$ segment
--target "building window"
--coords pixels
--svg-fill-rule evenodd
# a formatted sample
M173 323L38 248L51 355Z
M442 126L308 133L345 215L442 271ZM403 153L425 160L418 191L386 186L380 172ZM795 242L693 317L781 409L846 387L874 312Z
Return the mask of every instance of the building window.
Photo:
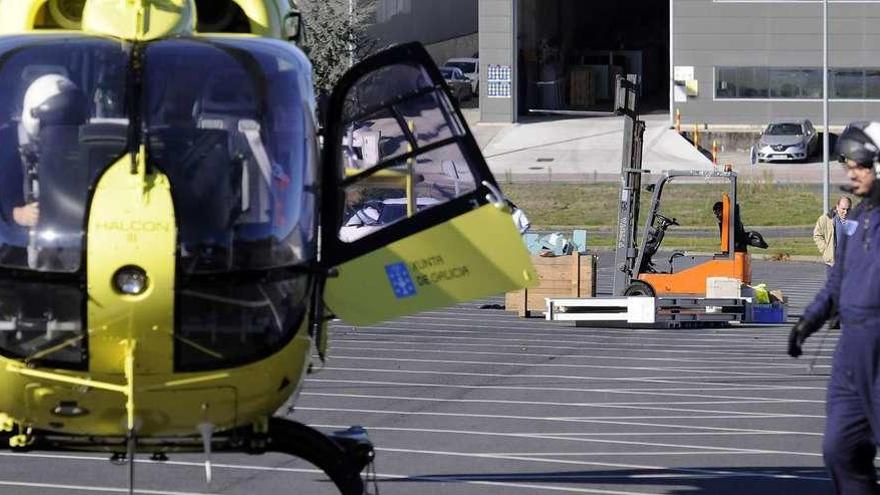
M715 67L715 99L760 100L775 99L786 100L816 100L822 98L822 69L818 67ZM840 68L828 70L828 85L833 100L880 100L880 68Z
M716 98L728 99L811 99L822 98L822 84L821 69L816 68L746 67L716 67Z
M381 23L389 21L395 16L399 14L407 14L411 13L411 0L380 0L376 12L378 22Z
M770 98L816 99L822 97L822 87L823 83L820 69L806 68L769 68L769 82Z
M716 67L715 98L720 99L822 99L822 77L821 68L738 67ZM880 100L880 68L831 68L829 72L830 99L851 100Z
M860 69L832 69L829 82L831 90L831 95L836 98L849 99L859 99L864 97L864 70Z
M831 92L831 97L837 99L880 99L880 68L841 68L830 70L830 76L829 81Z

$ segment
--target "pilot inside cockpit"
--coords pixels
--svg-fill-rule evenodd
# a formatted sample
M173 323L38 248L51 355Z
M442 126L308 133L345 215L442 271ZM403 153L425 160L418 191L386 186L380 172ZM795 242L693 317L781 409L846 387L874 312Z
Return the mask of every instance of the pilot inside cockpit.
M32 234L40 221L40 162L55 162L57 157L69 155L71 149L76 150L79 126L88 119L88 104L85 94L69 78L59 74L47 74L37 78L28 86L23 99L21 118L18 126L8 126L0 131L0 149L2 164L0 168L0 212L4 225L4 240L8 246L20 248L30 245Z

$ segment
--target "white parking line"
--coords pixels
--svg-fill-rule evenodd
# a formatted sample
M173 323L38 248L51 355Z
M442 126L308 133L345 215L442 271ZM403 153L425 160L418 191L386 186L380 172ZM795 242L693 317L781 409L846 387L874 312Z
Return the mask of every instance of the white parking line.
M374 368L359 368L327 366L322 369L329 371L349 371L361 374L366 372L375 373L383 373L421 375L454 376L462 376L488 378L500 378L521 379L525 378L545 380L554 379L562 379L576 381L603 382L631 382L654 383L680 383L684 381L692 381L701 379L712 380L718 380L726 378L733 380L743 380L747 377L737 376L681 376L608 377L596 376L564 375L544 374L518 374L482 373L451 371L430 371ZM767 374L766 376L753 376L748 378L752 379L757 378L775 379L784 378L791 379L790 375Z
M669 424L614 420L610 418L573 418L557 417L480 414L454 413L419 411L379 410L330 407L303 407L297 406L296 411L339 412L348 412L360 414L372 414L414 416L426 416L514 420L519 421L532 421L599 424L626 426L636 426L714 431L729 431L734 429L729 427L713 427L682 424ZM701 417L686 416L670 417L653 417L645 419L775 419L802 418L824 418L824 416L813 416L794 414L785 416L752 416L748 417L738 416L723 417L719 416Z
M460 348L516 348L524 351L528 349L547 349L551 350L587 352L600 350L604 352L622 352L628 355L635 352L641 352L653 354L696 355L706 357L717 354L720 358L742 355L757 359L789 359L784 354L784 348L779 352L768 352L763 354L750 350L721 349L717 346L707 346L697 349L663 349L645 346L617 347L610 347L600 344L591 345L587 342L583 345L574 346L533 344L515 343L517 344L458 342L450 343L427 339L411 341L407 341L408 336L400 334L392 337L394 345L430 345L432 348L436 346L456 346ZM372 339L330 338L334 342L343 342L361 345L366 344L388 344L391 339L392 335L382 335L390 339L385 341ZM834 347L828 344L822 352L830 357L833 353ZM807 354L812 355L814 351L808 350ZM766 350L767 345L759 347ZM476 340L474 339L461 338L465 340Z
M509 342L514 341L522 344L541 343L564 344L569 343L574 339L559 339L559 333L554 334L554 338L538 338L533 334L525 334L521 336L510 336L506 334L501 334L497 337L484 337L474 335L474 325L457 325L445 324L442 326L456 326L470 329L467 331L449 331L414 328L410 326L376 326L353 330L361 336L422 338L426 339L439 335L445 340L489 341L496 342ZM785 341L782 335L777 338L756 342L754 338L745 338L741 340L717 337L707 339L687 338L687 343L669 342L672 338L668 335L652 337L642 336L609 336L594 340L588 340L596 336L592 335L586 339L575 339L580 343L591 346L602 346L608 344L608 340L621 340L625 342L638 343L638 348L648 348L652 349L657 346L664 346L691 349L709 349L715 347L715 342L724 342L728 348L735 346L736 350L749 348L766 349L769 344L780 344L781 353L785 348L781 346ZM479 325L481 331L492 327ZM377 332L383 329L387 332ZM705 343L691 343L704 341ZM727 348L723 352L730 352ZM341 330L335 327L334 331ZM405 336L402 331L408 332ZM449 335L450 333L462 335ZM614 342L618 345L622 342Z
M535 493L535 490L574 493L580 493L600 495L656 495L649 492L634 492L574 487L567 487L548 485L503 482L501 481L491 481L479 480L477 476L468 477L466 476L450 476L446 475L436 476L402 476L396 475L392 476L379 474L379 480L402 480L414 482L420 481L464 483L470 485L480 485L498 487L527 489ZM545 478L548 482L558 483L559 480L555 480L549 476Z
M379 449L380 451L410 454L415 454L477 458L484 458L546 463L588 466L613 467L625 467L629 469L635 468L624 464L558 459L546 459L534 457L510 455L476 454L464 452L436 451L412 449ZM793 476L795 475L781 475L747 471L735 472L720 470L693 468L658 468L664 471L678 471L688 473L719 475L726 477L752 477L782 479L800 479L823 480L828 478ZM815 457L820 457L822 454L800 453L793 454ZM654 466L640 466L636 469L659 469ZM760 452L738 452L738 454L755 453ZM774 454L774 451L767 451L766 454Z
M88 485L76 485L62 484L22 482L5 480L0 480L0 486L27 488L37 488L55 490L88 492L93 493L97 492L102 493L121 493L126 494L130 493L128 488L105 487ZM148 495L211 495L210 493L198 492L186 492L155 490L135 489L133 493Z
M542 368L586 369L640 371L689 372L695 372L725 374L732 376L766 376L791 377L790 373L777 373L742 371L729 371L733 369L741 369L742 366L734 367L687 367L633 366L550 363L506 362L490 361L449 360L390 357L374 357L347 355L338 356L334 354L334 359L342 359L398 363L403 362L432 364L475 365L490 367L500 366ZM797 367L797 364L776 365L776 367Z
M598 403L583 402L579 403L525 401L474 399L449 399L430 397L390 396L378 395L302 392L302 396L313 396L364 399L376 399L387 400L438 403L521 405L543 406L557 408L562 407L637 410L695 413L717 415L712 417L721 417L721 415L764 418L769 416L784 417L792 417L787 414L776 413L724 410L696 409L670 407L660 403L648 403L644 405L624 405L598 402ZM790 402L809 402L822 403L822 401L773 401L766 400L743 402L753 404L786 404ZM659 418L662 416L622 416L616 415L615 418L626 419ZM694 416L685 416L695 418L700 417L695 414ZM741 404L732 401L730 403Z
M641 432L637 431L617 432L593 432L589 433L567 432L492 432L481 430L466 430L377 426L364 426L369 431L385 431L411 433L418 433L450 435L504 437L511 438L542 438L566 441L581 442L589 441L589 437L614 437L637 436L641 437L662 436L764 436L791 435L821 437L822 433L779 430L739 430L731 428L730 431L666 432ZM350 425L334 424L314 424L315 428L344 429Z
M469 478L466 474L458 477L452 476L412 476L396 474L376 473L377 480L420 482L424 481L454 483L470 485L500 487L521 489L549 491L572 493L582 493L602 495L651 495L644 492L629 492L597 489L540 485L476 479L476 475ZM68 491L84 491L104 493L128 493L128 489L89 486L9 481L0 481L0 486L12 486L32 488L43 488ZM248 470L270 472L289 472L319 474L324 474L316 469L300 469L277 467L221 464L214 463L214 469ZM64 460L85 460L106 462L105 458L78 456L65 456L55 455L49 456L38 454L16 454L0 453L0 455L27 457L41 457ZM135 493L147 495L212 495L207 493L174 492L137 489ZM165 461L161 464L191 467L202 467L203 463L171 461ZM551 477L547 477L547 481L555 481ZM136 461L140 462L153 462L151 461Z
M611 451L605 452L599 451L577 452L504 452L482 453L479 455L506 457L528 457L537 458L560 457L607 457L672 456L715 455L719 456L744 455L766 455L766 452L756 452L734 451L718 450L720 451L701 450L697 451L691 450L680 450L676 451ZM380 451L387 450L383 448L379 448ZM554 459L546 459L551 462ZM397 449L387 449L393 451Z
M340 350L361 352L366 351L376 352L409 353L454 354L454 355L467 354L492 356L491 355L521 358L528 357L561 360L611 360L620 361L621 356L604 354L600 355L590 354L549 354L514 352L451 350L425 349L409 349L397 347L378 347L350 346L338 345L338 341L334 341L332 358L336 359L349 357L348 355L336 353ZM665 363L708 363L729 365L738 367L749 366L755 366L804 368L804 364L799 362L789 360L781 363L770 363L763 359L746 360L710 359L674 357L638 357L626 356L627 361L645 361ZM825 365L818 366L829 367Z
M544 391L555 392L578 393L588 394L593 393L647 396L696 398L719 399L728 399L732 400L745 399L779 401L787 400L764 397L744 397L728 395L718 395L691 393L670 393L665 390L677 390L690 391L713 390L732 391L743 390L766 391L776 391L785 389L771 388L767 389L751 387L747 389L737 389L733 386L714 388L701 387L680 389L676 388L641 389L597 388L550 387L542 386L492 385L431 384L427 383L347 379L328 379L311 377L306 380L307 385L314 383L333 383L348 384L355 388L360 385L375 386L400 387L445 388L459 389L492 390ZM816 388L810 390L825 391L824 387Z
M700 450L696 451L692 450L662 451L613 451L603 452L599 451L577 452L497 452L475 453L457 453L452 455L496 459L513 459L535 461L545 461L551 464L559 461L558 457L581 457L585 458L596 457L644 457L677 456L730 456L753 455L774 455L776 452L731 450ZM380 452L409 453L432 455L444 455L448 453L440 452L393 448L376 448ZM802 453L797 455L817 457L821 454Z
M513 334L518 333L545 336L557 336L561 334L575 336L608 335L617 338L660 338L665 335L670 335L701 339L723 336L745 337L752 336L768 337L787 336L790 327L786 325L754 327L735 326L713 329L671 329L661 328L623 329L629 333L622 333L620 328L586 327L573 326L566 323L552 322L542 319L524 319L511 315L488 314L476 311L466 311L457 313L435 316L428 312L405 316L399 318L390 323L403 326L413 325L451 328L472 327L477 324L488 331L498 330ZM361 327L340 322L333 326L338 328L359 329L384 328L380 325ZM450 330L450 332L463 332L460 330Z

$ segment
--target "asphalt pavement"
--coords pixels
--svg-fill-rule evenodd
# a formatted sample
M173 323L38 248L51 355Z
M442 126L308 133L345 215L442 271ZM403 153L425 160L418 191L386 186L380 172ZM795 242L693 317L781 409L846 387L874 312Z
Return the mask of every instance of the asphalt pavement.
M788 326L758 326L715 329L644 330L577 327L538 319L521 319L497 307L504 301L498 297L403 318L373 327L358 328L340 323L333 325L330 358L325 367L308 378L291 417L330 432L356 424L366 426L377 447L376 472L380 494L506 495L513 494L772 494L825 495L831 489L820 456L825 382L837 333L824 332L809 340L803 357L796 361L784 355ZM235 495L335 493L323 476L305 462L280 456L215 455L213 484L205 485L201 455L174 456L164 464L138 459L138 493L156 495L223 494ZM0 494L125 493L127 468L110 464L105 455L28 453L5 455L0 467ZM753 278L785 291L790 299L790 315L797 315L823 282L824 267L816 263L754 262ZM600 254L599 291L609 292L611 255Z

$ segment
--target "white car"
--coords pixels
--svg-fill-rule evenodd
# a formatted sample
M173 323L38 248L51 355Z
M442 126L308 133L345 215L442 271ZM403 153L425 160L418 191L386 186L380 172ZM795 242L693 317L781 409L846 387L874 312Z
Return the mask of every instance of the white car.
M460 69L465 76L471 81L473 95L479 95L479 58L451 58L444 63L444 67L451 67Z
M818 134L809 120L784 120L771 122L761 134L757 147L757 161L805 161L817 151L819 145L818 140Z
M407 198L389 198L391 199L369 201L358 206L354 213L350 216L339 232L339 239L345 242L352 242L381 229L385 226L405 218L407 213ZM418 197L415 208L419 211L442 203L442 201L432 197Z

